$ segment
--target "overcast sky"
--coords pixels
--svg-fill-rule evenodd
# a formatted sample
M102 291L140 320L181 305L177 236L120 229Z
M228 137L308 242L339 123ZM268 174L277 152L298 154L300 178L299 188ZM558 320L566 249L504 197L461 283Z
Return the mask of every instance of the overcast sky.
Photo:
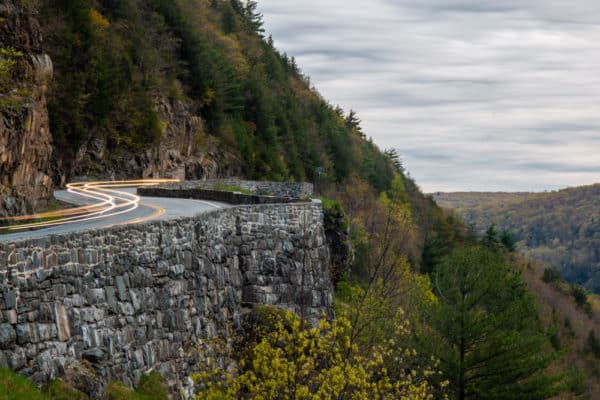
M397 147L407 169L424 191L488 190L537 191L600 182L600 4L595 0L367 0L258 0L267 32L272 34L278 49L296 57L299 65L325 98L347 110L354 109L362 120L363 129L382 148Z

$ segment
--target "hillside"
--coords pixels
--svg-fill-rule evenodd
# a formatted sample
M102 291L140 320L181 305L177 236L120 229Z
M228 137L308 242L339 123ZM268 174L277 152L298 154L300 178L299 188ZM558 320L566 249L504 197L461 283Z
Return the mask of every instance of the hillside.
M508 230L516 239L522 252L558 269L563 277L569 282L583 285L592 292L600 293L600 184L566 189L554 192L530 194L492 193L454 193L434 194L434 199L442 206L449 206L455 209L467 223L473 224L480 233L493 223L501 230Z
M575 299L570 285L559 279L549 280L544 273L546 268L541 263L518 260L520 270L524 279L536 300L541 321L548 330L551 336L551 341L554 348L565 353L561 363L564 370L574 372L576 377L572 382L571 390L580 395L571 398L585 398L595 399L600 390L600 372L598 365L600 358L600 347L596 341L600 332L600 298L596 295L588 295L580 306Z
M356 113L348 113L326 102L310 84L292 58L274 48L272 40L264 36L261 17L254 2L202 0L182 1L89 0L31 1L9 0L0 5L0 45L8 62L0 90L3 99L0 105L0 143L4 156L0 159L1 187L0 192L11 199L0 203L0 213L13 213L42 206L51 194L51 189L77 176L120 178L163 176L193 179L237 175L258 179L317 181L316 167L325 173L318 179L321 186L340 181L356 172L379 190L388 189L396 166L362 133ZM34 179L43 190L34 191L21 185L34 172L40 175ZM17 155L24 144L33 151Z

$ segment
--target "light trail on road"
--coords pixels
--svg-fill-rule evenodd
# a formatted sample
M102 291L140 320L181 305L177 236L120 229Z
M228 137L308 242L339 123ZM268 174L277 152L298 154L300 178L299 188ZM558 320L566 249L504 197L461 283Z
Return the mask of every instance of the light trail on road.
M44 221L18 223L0 226L0 230L15 231L39 228L100 219L128 213L138 208L140 204L140 197L135 194L115 189L116 188L150 186L165 183L174 183L180 181L176 179L142 179L139 180L103 181L70 183L66 185L68 192L83 197L97 201L97 203L78 207L28 215L4 218L1 220L16 222L42 219ZM129 221L129 223L142 222L163 215L166 210L156 206L149 206L156 211L150 216Z

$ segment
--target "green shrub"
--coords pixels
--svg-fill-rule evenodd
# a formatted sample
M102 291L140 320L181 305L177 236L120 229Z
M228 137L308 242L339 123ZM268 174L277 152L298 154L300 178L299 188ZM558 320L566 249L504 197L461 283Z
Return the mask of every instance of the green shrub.
M61 380L55 380L46 385L43 391L44 395L49 399L54 400L88 400L88 396L72 387L67 383Z
M119 382L113 382L106 386L104 393L103 398L105 400L140 400L136 393L131 389Z
M140 399L157 400L168 400L167 387L162 376L158 372L154 371L147 375L143 375L140 380L138 387L136 391L140 396L139 397Z
M561 280L561 276L559 271L556 268L552 267L546 267L543 273L542 280L547 283L551 283L556 282Z
M143 375L136 390L131 389L119 382L112 382L106 387L103 396L103 400L168 400L167 388L163 378L158 372L153 371L148 375Z
M575 284L571 285L571 294L573 297L575 301L578 306L583 307L587 304L588 304L588 294L585 288L579 285Z

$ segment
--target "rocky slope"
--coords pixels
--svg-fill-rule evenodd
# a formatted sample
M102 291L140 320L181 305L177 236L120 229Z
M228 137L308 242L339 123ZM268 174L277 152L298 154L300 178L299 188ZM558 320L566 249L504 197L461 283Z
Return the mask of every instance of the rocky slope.
M10 86L2 94L0 112L0 215L11 215L29 212L43 208L52 195L53 187L63 185L68 180L81 176L112 179L139 177L170 177L194 179L211 178L239 173L233 156L217 148L205 135L203 120L186 101L171 100L157 92L151 100L160 121L161 134L159 140L134 152L110 141L110 135L100 133L92 134L76 146L74 151L68 151L64 144L54 141L50 129L48 110L48 97L60 95L61 87L52 80L54 73L64 73L64 65L53 65L52 59L46 52L52 52L53 48L45 42L38 11L26 3L18 1L4 1L0 6L0 46L4 49L13 49L19 52L10 71Z
M355 114L345 115L343 110L330 104L313 88L292 57L278 51L270 39L264 37L261 16L254 3L235 0L144 1L118 0L4 0L0 6L0 67L9 57L14 64L6 86L0 69L0 214L15 214L42 208L51 197L53 188L78 178L115 179L149 177L172 177L192 179L239 176L260 180L315 181L319 174L320 188L324 190L357 174L378 191L387 190L399 167L363 134Z
M215 148L209 143L202 143L197 139L204 131L201 117L191 112L189 104L182 101L171 102L163 98L156 98L157 110L163 125L161 139L155 144L134 154L130 150L114 148L107 137L93 137L80 146L71 165L61 163L61 180L79 176L96 177L104 179L124 179L136 177L162 177L184 179L209 179L237 174L240 170L230 167L232 156ZM223 168L223 163L230 166Z
M52 138L49 128L46 93L53 73L53 66L50 58L43 50L39 22L16 2L4 1L0 5L0 17L4 20L0 25L1 48L13 48L23 54L16 57L11 73L12 86L0 94L0 182L0 215L19 213L42 207L51 195L53 186L52 177L52 157L53 153Z

